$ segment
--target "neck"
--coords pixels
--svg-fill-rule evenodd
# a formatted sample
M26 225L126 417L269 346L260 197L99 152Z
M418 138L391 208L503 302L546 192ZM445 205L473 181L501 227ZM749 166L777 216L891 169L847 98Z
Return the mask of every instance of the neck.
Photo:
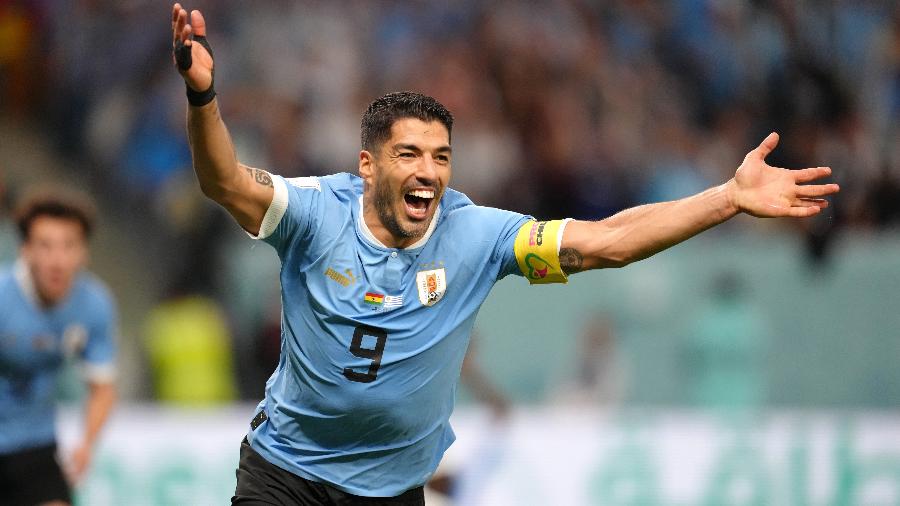
M412 237L398 236L391 232L383 223L376 208L370 199L363 198L363 219L366 226L374 238L384 246L390 248L396 248L400 249L408 247L417 241L422 237Z
M14 268L14 275L19 286L26 297L32 301L32 303L44 309L49 309L57 305L65 296L58 298L51 297L41 291L33 276L29 266L25 260L20 257L17 261Z
M46 309L49 309L55 306L59 303L59 299L51 298L40 292L37 292L37 299L41 306Z

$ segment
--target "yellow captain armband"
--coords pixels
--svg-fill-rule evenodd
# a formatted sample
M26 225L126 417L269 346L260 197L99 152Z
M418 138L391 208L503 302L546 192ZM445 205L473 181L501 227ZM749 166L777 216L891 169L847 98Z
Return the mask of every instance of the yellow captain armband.
M530 284L567 283L567 276L560 266L559 251L563 231L568 220L555 220L551 221L528 221L518 231L514 245L514 251L520 270Z

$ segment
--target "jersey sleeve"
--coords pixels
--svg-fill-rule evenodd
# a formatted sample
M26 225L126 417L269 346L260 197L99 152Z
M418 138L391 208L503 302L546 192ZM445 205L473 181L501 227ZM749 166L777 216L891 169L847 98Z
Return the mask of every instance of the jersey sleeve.
M491 262L499 265L497 281L510 274L514 274L525 277L531 284L552 283L567 283L567 277L559 263L559 251L565 227L570 220L536 221L532 217L508 211L490 208L481 208L478 218L478 226L483 227L491 234L496 234L491 255Z
M112 382L115 378L116 338L118 330L118 321L116 308L111 296L103 290L98 296L91 310L92 314L87 329L87 340L81 354L81 358L83 362L85 378L90 382L103 383Z
M322 185L319 177L300 177L287 179L273 174L272 178L274 189L273 199L264 217L257 236L250 234L251 238L263 240L274 247L281 257L290 244L309 242L320 219L320 211L323 207Z
M492 224L490 233L494 234L495 240L491 254L491 262L499 265L497 280L501 279L510 274L520 273L517 264L514 249L516 234L523 224L528 223L533 218L516 212L484 207L478 221L483 224Z

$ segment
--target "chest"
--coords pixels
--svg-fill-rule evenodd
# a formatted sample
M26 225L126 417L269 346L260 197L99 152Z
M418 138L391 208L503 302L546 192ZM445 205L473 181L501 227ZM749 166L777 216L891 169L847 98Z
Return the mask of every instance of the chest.
M20 307L17 311L4 311L0 323L0 365L13 370L56 366L68 357L76 355L85 347L88 335L88 328L85 322L80 321L76 318L67 318L63 315L50 312L44 313L33 309Z
M337 247L314 263L306 274L308 286L317 294L338 302L347 303L362 310L382 312L403 307L432 306L449 293L460 273L466 270L464 263L445 254L425 252L390 251L362 252L349 247Z

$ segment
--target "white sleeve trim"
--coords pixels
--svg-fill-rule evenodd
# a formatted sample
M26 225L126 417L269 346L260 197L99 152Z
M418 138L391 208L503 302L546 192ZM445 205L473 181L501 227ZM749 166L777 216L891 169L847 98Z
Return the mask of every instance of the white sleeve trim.
M561 249L562 240L565 228L569 222L574 220L571 218L563 219L558 230L557 237L557 254L558 256Z
M112 383L116 378L116 366L112 363L96 364L88 363L83 364L83 374L86 381L93 383L101 383L105 384Z
M264 239L272 234L276 229L287 209L289 200L287 187L284 181L281 177L272 177L274 192L273 198L263 218L258 235L254 235L248 232L247 233L252 239Z

